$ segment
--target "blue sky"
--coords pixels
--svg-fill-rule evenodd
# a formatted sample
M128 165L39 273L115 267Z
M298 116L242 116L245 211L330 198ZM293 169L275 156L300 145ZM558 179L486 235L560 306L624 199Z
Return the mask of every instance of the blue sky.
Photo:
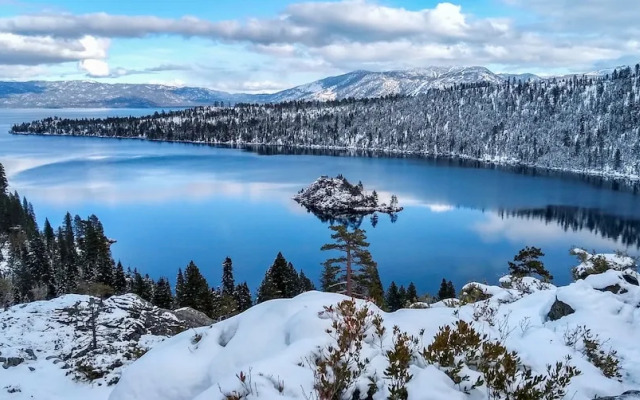
M96 0L88 1L72 0L44 1L0 0L0 80L62 79L91 79L108 82L158 83L201 86L235 92L269 92L356 69L382 70L426 67L432 65L484 65L497 72L530 72L542 74L581 72L640 61L640 31L636 26L640 13L634 0L581 0L470 0L446 2L430 1L353 0L331 1L254 0L118 1Z

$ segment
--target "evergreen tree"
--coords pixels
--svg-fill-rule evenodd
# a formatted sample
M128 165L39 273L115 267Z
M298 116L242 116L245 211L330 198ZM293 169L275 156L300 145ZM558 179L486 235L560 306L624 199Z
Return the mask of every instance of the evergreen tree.
M257 302L260 303L268 300L280 298L291 298L299 294L300 290L299 277L292 264L286 260L280 252L279 252L272 266L268 269L262 282L258 290Z
M402 303L397 285L394 281L392 281L387 291L386 296L386 302L387 308L390 312L394 312L402 307Z
M407 295L407 293L405 288L402 284L398 290L398 294L401 302L401 307L399 308L404 308L406 304L407 300L406 301Z
M456 298L456 291L452 282L453 281L449 281L447 282L447 286L448 296L451 298Z
M43 234L47 250L51 258L53 254L56 243L55 240L56 238L55 233L47 217L43 229Z
M315 286L311 280L306 276L302 270L301 270L299 274L300 289L300 293L303 293L308 291L312 291L316 290Z
M176 293L175 300L176 304L176 308L185 307L185 291L184 287L185 283L184 280L184 276L181 268L180 267L177 274L176 283L176 287L175 291Z
M550 281L554 278L546 269L543 263L538 259L544 255L540 248L532 247L527 246L518 253L514 258L513 262L509 262L509 273L515 277L522 277L536 274L546 281Z
M438 292L438 299L441 300L455 298L455 290L453 285L451 281L446 281L443 277L440 288Z
M334 250L342 253L339 257L327 259L324 263L324 268L321 279L323 290L344 293L349 296L356 296L370 298L380 305L384 303L384 291L381 284L376 264L367 248L369 244L366 240L365 231L357 228L350 233L344 225L337 225L328 227L334 232L330 237L336 242L323 245L321 251Z
M226 257L223 263L222 288L222 294L228 296L233 296L235 285L233 274L232 260L228 257Z
M123 294L127 292L127 281L125 273L122 265L120 261L118 261L115 271L114 280L114 284L113 286L115 294Z
M418 296L416 288L414 283L412 282L411 281L407 289L406 298L406 302L410 304L416 303L418 300Z
M252 299L250 290L246 282L244 282L236 286L234 293L234 297L237 305L238 312L242 312L248 309L252 306Z
M0 195L4 195L7 191L8 187L8 183L4 167L0 162Z
M212 292L208 283L198 268L192 260L185 270L184 277L184 281L182 293L182 307L190 307L203 312L211 317L214 317L214 308Z
M166 309L170 309L173 304L173 297L170 284L168 279L164 277L160 277L155 284L152 303L158 307Z

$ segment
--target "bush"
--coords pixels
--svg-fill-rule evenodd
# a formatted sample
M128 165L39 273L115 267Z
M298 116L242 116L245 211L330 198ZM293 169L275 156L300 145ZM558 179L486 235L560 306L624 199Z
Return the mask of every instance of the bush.
M619 360L617 357L617 352L611 349L606 353L602 348L602 343L597 335L593 335L590 330L585 328L582 332L582 338L584 345L583 353L591 363L602 371L603 375L609 378L615 378L619 380L622 376L620 372Z
M478 284L470 283L463 287L460 293L459 297L462 304L468 304L486 300L490 298L491 296L485 293Z
M517 353L508 351L501 343L487 339L487 335L481 335L467 322L461 320L456 323L455 328L448 326L442 327L430 345L422 351L421 356L428 362L436 365L445 372L460 389L466 393L483 385L486 385L489 398L504 398L518 400L559 399L565 396L565 390L572 378L581 373L574 367L569 365L570 357L554 366L547 366L547 375L534 375L530 368L523 365ZM466 367L481 374L472 383L469 375L462 372Z
M372 325L374 316L366 306L358 308L354 299L340 302L335 308L331 306L325 307L324 312L333 318L332 327L326 331L334 338L336 343L322 350L320 354L315 360L314 387L319 400L341 400L354 385L357 380L363 376L367 361L361 358L361 352L367 331Z
M413 378L409 371L409 365L413 357L413 345L417 345L417 340L405 332L401 332L396 325L393 330L394 334L393 349L386 351L386 356L389 364L384 373L384 377L390 381L388 387L389 393L388 400L408 400L408 392L406 386L408 382Z

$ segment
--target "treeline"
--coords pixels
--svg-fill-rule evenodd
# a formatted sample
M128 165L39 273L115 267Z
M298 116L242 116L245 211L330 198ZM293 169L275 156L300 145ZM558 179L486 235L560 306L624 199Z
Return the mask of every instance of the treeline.
M615 71L611 76L599 77L586 76L528 82L509 82L493 85L461 85L446 89L434 89L420 96L319 102L291 102L265 105L241 104L231 108L203 107L137 118L73 119L50 118L12 126L12 133L22 133L145 138L154 140L189 141L213 144L260 144L324 148L342 148L453 157L629 177L640 175L640 66Z

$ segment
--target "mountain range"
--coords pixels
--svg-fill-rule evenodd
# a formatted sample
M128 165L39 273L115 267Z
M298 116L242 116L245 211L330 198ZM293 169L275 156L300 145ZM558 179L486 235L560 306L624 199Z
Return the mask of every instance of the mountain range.
M213 105L218 102L231 103L265 103L302 100L317 100L321 101L348 98L380 97L390 95L415 95L424 93L430 89L450 87L456 84L485 82L490 84L503 82L508 79L525 81L544 79L534 74L497 74L484 67L430 67L417 69L380 72L358 70L345 74L326 78L271 94L230 93L197 87L178 87L154 84L110 84L91 81L52 81L0 82L0 108L141 108Z

